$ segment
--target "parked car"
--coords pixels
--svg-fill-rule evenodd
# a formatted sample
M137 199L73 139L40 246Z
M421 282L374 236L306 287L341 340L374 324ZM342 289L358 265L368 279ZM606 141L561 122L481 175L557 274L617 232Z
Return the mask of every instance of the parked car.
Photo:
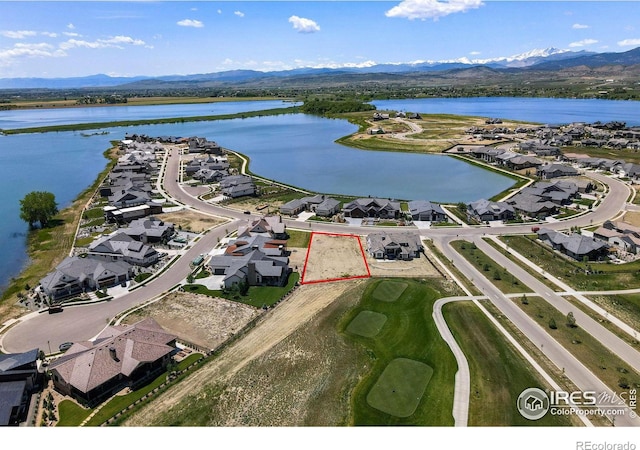
M72 342L65 342L59 345L59 350L62 352L64 352L68 350L73 344Z

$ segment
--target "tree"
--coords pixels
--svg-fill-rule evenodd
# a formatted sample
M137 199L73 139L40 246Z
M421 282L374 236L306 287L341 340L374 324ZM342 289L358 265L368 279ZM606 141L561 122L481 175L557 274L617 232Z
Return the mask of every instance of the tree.
M567 314L567 325L572 328L573 328L577 327L576 320L572 311Z
M20 202L20 218L29 224L29 228L34 228L35 224L39 223L42 228L45 228L53 217L58 213L58 209L54 194L46 191L33 191L25 195L25 196Z
M523 294L522 298L521 299L522 304L524 305L528 305L529 303L528 299L527 298L526 294Z
M553 329L557 329L557 326L555 321L554 318L551 318L549 321L549 328Z

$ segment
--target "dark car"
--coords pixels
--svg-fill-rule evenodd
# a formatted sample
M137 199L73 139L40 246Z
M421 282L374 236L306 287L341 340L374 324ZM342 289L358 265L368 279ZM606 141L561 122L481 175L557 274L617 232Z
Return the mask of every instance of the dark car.
M248 215L252 213L249 211L243 211L245 212L243 213Z
M72 342L65 342L59 345L59 350L62 352L64 352L68 350L73 344Z

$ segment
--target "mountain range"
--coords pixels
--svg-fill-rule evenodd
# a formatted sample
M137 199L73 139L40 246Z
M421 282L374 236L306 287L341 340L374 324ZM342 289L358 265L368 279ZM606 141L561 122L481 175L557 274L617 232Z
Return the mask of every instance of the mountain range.
M640 47L626 52L597 53L582 51L576 52L551 48L534 50L519 55L485 60L461 58L456 60L436 61L420 61L409 63L366 64L358 67L318 68L300 68L288 70L266 72L251 70L235 70L203 74L158 76L114 77L102 74L82 77L62 78L0 78L0 89L80 89L84 88L157 89L171 87L175 85L196 87L239 83L256 82L267 79L306 79L334 75L367 74L408 74L457 71L461 69L486 68L499 72L530 71L557 71L575 68L592 69L609 66L631 66L640 65Z

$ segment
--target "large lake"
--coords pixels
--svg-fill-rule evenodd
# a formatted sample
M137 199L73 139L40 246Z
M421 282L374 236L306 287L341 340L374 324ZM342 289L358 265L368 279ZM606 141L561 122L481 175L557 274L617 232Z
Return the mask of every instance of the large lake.
M314 191L411 199L425 199L448 202L471 201L494 195L512 184L512 180L444 156L361 151L337 145L334 140L356 130L349 122L296 114L220 121L157 125L107 129L108 134L89 136L85 133L73 132L0 136L0 242L4 254L0 261L0 288L26 264L25 246L26 226L18 217L20 199L31 190L47 190L54 193L61 207L66 206L94 180L105 164L102 154L112 140L121 140L128 131L152 135L203 136L251 157L251 168L255 173ZM576 121L621 120L631 125L640 124L639 103L598 100L526 99L493 99L439 99L379 101L373 103L380 109L460 114L507 118L544 123L567 123ZM78 110L50 110L7 112L0 113L0 128L19 128L43 125L197 115L223 114L284 106L281 101L224 103L201 105L165 105L154 107L95 107ZM88 109L93 117L81 116ZM216 109L224 106L225 112ZM124 117L117 114L127 111Z

